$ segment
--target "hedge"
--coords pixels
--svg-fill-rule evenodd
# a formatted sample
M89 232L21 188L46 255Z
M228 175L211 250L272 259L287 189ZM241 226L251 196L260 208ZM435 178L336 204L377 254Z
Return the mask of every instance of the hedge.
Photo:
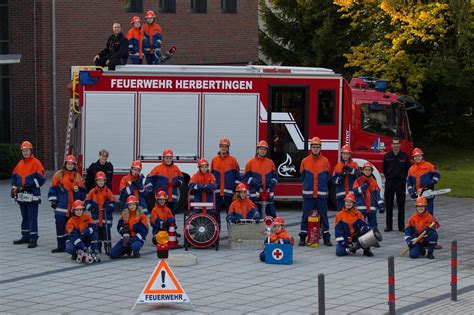
M11 174L14 168L19 161L22 157L21 151L19 150L20 144L14 144L0 143L0 179L7 179L11 178Z

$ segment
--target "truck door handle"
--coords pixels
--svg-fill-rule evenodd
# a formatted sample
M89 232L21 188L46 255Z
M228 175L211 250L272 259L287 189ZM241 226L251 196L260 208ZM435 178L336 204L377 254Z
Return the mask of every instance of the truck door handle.
M360 146L362 147L357 147L354 149L359 150L368 150L368 148L364 146Z

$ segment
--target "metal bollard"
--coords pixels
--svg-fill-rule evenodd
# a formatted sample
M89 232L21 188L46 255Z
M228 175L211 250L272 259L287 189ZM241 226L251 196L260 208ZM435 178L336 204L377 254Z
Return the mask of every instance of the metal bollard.
M389 313L390 315L394 315L396 314L395 303L395 279L394 260L394 256L390 256L389 258L388 256L388 285L389 295L388 299L389 309Z
M451 243L451 300L453 301L457 301L457 267L458 263L457 254L457 240L453 240Z
M324 273L323 275L322 273L318 275L318 314L320 315L324 315L325 313L325 292Z

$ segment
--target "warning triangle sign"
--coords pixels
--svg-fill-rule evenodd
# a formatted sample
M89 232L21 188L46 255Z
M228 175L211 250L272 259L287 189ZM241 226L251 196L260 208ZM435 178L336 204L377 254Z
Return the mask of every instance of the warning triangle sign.
M155 268L152 274L136 302L136 304L145 304L168 303L189 303L190 301L171 269L163 258Z

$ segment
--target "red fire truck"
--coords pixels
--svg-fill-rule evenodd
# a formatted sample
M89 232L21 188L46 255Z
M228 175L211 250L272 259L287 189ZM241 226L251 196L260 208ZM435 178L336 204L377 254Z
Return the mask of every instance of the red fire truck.
M231 153L237 158L242 169L255 152L256 143L264 138L270 144L270 155L277 166L280 182L276 187L276 199L301 199L300 162L308 153L309 139L315 136L321 137L323 154L328 157L332 166L337 163L341 145L350 144L359 163L369 160L376 165L375 175L381 184L381 162L393 136L400 136L403 150L410 152L412 144L406 109L414 104L386 91L386 81L369 78L355 78L349 83L340 75L328 69L316 68L269 66L239 66L127 65L117 67L116 71L74 70L73 98L70 115L66 151L77 155L83 169L96 160L100 148L107 148L115 168L114 189L116 193L120 178L127 173L133 159L142 160L145 175L158 163L165 148L172 148L176 157L176 163L187 177L196 172L198 158L210 159L218 152L218 140L225 136L231 139Z

